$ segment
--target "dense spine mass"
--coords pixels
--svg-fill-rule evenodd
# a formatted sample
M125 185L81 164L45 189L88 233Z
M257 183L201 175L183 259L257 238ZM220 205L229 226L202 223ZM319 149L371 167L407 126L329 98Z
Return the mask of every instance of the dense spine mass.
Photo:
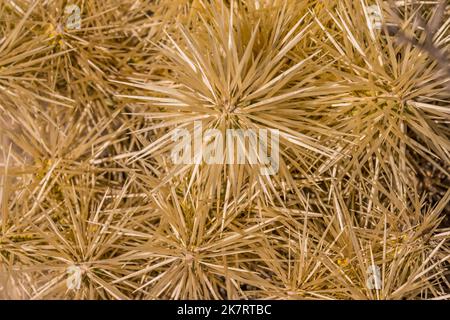
M449 264L450 256L450 172L450 8L446 1L298 0L92 0L0 0L0 298L41 299L448 299L450 295ZM207 162L200 152L212 144L207 132L226 137L229 131L277 134L276 145L248 144L241 149L254 157L252 162ZM200 143L189 149L192 161L173 162L174 130L181 130ZM258 159L264 149L277 161L272 174L263 174ZM218 144L223 154L228 143Z

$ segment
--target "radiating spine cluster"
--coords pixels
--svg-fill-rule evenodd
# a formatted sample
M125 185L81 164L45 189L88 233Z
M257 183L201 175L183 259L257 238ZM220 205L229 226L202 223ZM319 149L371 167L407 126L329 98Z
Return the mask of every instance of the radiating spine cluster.
M425 1L307 0L154 0L51 1L0 0L0 298L49 299L448 299L450 295L449 265L450 255L448 219L450 196L450 71L450 7L443 1L433 5ZM277 150L277 170L272 174L262 174L260 162L206 162L201 152L218 142L208 137L208 130L224 136L231 130L242 132L278 132L277 144L262 146L241 140L244 159ZM193 161L173 162L174 131L181 130L200 140L200 148L189 148Z

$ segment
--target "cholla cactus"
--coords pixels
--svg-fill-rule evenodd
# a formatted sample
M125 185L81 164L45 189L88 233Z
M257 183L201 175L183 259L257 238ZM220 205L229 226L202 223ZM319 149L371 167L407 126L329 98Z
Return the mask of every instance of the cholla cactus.
M321 0L308 1L286 0L170 0L20 1L0 0L0 299L448 299L449 242L448 221L450 194L449 76L448 72L450 16L445 2ZM266 130L280 134L276 150L278 170L269 175L261 174L259 163L208 163L201 153L218 142L205 134L213 129L224 137L228 130ZM192 163L175 163L171 156L178 145L173 133L181 128L200 141ZM261 146L246 142L245 158Z

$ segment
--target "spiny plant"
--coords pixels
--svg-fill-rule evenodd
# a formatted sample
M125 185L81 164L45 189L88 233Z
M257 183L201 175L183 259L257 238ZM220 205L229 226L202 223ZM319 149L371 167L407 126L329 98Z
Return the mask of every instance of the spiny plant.
M186 128L194 137L193 121L202 122L202 135L209 129L217 129L225 135L227 129L244 130L280 130L281 158L279 162L279 175L271 177L261 177L258 172L259 166L245 165L213 166L202 163L174 166L163 183L174 177L189 175L192 182L199 181L206 183L211 180L211 187L219 186L229 179L232 186L236 186L246 180L268 202L283 188L302 196L289 171L296 170L307 178L315 171L308 163L330 157L333 151L319 140L335 138L339 133L320 120L327 111L327 105L311 103L314 98L331 94L335 90L327 86L317 87L314 82L321 70L314 61L320 59L320 50L303 57L298 57L294 64L289 56L290 51L315 33L306 4L278 3L267 9L247 13L243 6L234 2L228 7L221 2L215 1L200 13L201 20L193 23L189 30L184 26L179 26L177 39L169 33L166 41L159 46L167 61L165 66L169 71L161 81L152 81L144 76L137 80L130 78L117 82L136 88L134 95L121 95L119 97L143 101L136 104L135 116L145 116L153 120L153 124L139 129L135 133L148 135L149 143L130 156L130 163L144 158L167 157L176 146L172 138L174 129ZM204 149L210 144L218 149L220 145L217 138L210 141L201 140ZM252 152L257 155L257 150L249 150L246 159ZM193 158L198 159L201 155L194 152ZM233 196L240 197L234 187ZM258 21L254 26L250 21Z
M450 230L445 216L450 207L450 151L448 71L450 16L445 2L405 1L190 0L62 1L0 0L0 299L449 299ZM172 139L175 129L185 129L194 137L196 120L202 123L201 137L211 128L223 133L228 129L279 130L279 172L263 176L258 164L175 164L170 157L177 144ZM70 4L80 7L80 28L69 28ZM201 140L203 147L218 147L217 139Z
M388 181L396 181L391 187L396 187L401 195L403 187L412 177L410 171L417 167L415 158L410 156L410 150L435 166L437 170L448 173L439 163L439 159L446 163L450 162L447 127L448 111L444 105L448 103L448 83L450 79L442 70L439 62L431 55L424 53L422 47L403 41L387 29L387 21L397 21L397 33L418 33L421 40L430 36L418 30L417 24L412 23L420 13L413 5L396 8L403 18L389 16L390 8L387 3L375 2L381 13L380 19L384 19L385 23L384 27L375 28L371 18L368 14L368 6L363 1L355 3L343 1L338 3L328 1L328 21L333 21L333 29L326 28L326 22L317 20L326 35L323 45L328 47L330 58L335 60L330 71L343 86L342 99L346 101L337 106L336 117L341 129L356 138L350 144L340 143L340 150L350 161L345 160L338 179L353 178L358 175L366 176L368 171L376 171L376 179L385 174L391 176ZM449 32L449 25L446 23L433 34L436 47L448 47L448 40L443 36ZM434 19L440 15L441 5L430 11L430 24L435 24Z

